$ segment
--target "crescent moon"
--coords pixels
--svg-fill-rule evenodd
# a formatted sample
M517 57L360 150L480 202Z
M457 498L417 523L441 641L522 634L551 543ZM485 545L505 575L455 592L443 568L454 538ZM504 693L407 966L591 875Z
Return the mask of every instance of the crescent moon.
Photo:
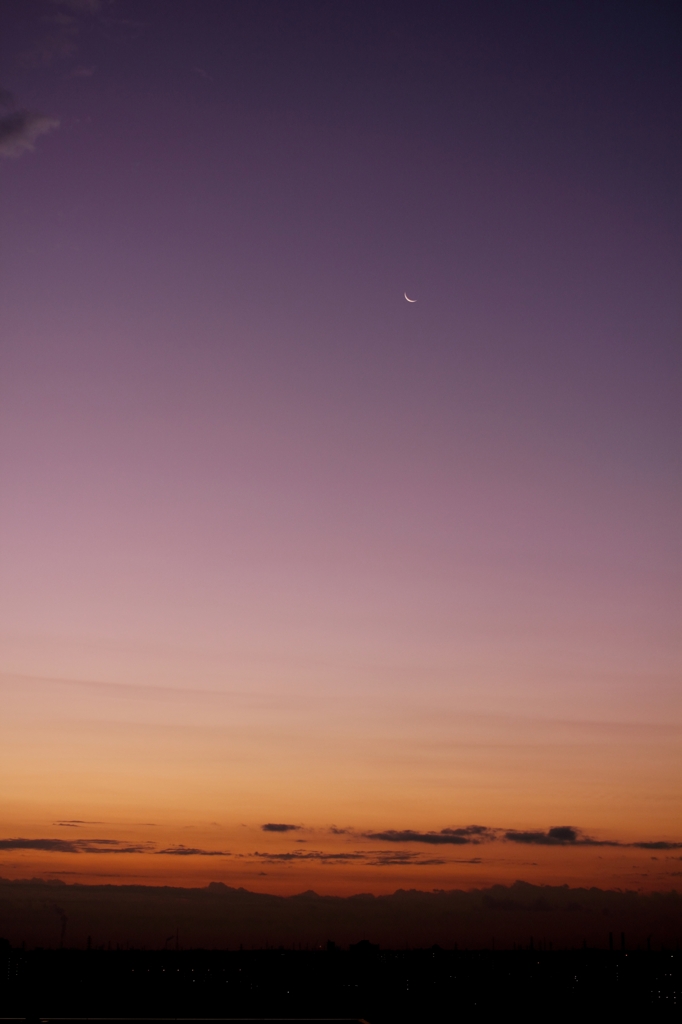
M405 292L404 295L404 296L406 300L410 303L415 303L417 300L410 299L406 294Z

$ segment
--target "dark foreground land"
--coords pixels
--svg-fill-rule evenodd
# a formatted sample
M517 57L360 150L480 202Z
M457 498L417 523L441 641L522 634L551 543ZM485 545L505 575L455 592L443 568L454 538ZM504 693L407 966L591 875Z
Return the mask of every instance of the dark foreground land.
M441 950L383 951L362 943L356 950L300 951L271 950L234 952L200 951L5 950L0 953L0 1017L29 1019L105 1017L130 1020L144 1018L283 1019L363 1019L373 1024L458 1021L469 1015L483 1019L493 1014L539 1014L556 1019L679 1019L682 1015L682 952L532 951L449 951Z

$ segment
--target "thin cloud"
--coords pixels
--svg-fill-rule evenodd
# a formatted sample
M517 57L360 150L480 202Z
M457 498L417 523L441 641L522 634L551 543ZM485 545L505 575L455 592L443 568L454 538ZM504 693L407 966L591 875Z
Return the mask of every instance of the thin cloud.
M206 850L198 848L191 848L181 844L161 850L155 852L160 855L187 856L223 856L228 857L232 854L228 851Z
M388 830L376 833L364 833L363 837L371 840L397 843L414 842L432 845L461 845L472 844L476 845L496 838L495 831L482 826L474 825L456 829L448 828L443 829L439 832L420 832L413 830Z
M412 866L417 867L435 865L441 865L451 862L443 859L423 859L421 853L413 851L401 850L381 850L377 851L364 852L365 862L368 866L380 867L401 866Z
M89 78L94 75L96 68L92 67L79 66L74 69L64 77L67 79Z
M419 853L407 851L380 851L366 861L371 866L401 866L417 864L421 863ZM444 860L437 863L444 863Z
M499 841L528 845L570 847L594 847L629 848L647 850L671 850L682 849L682 842L666 841L661 840L632 842L594 838L577 827L569 825L553 826L546 830L527 830L505 829L474 825L424 832L410 829L398 830L391 829L378 832L361 833L363 839L393 843L422 843L430 845L477 845L488 842ZM339 830L329 829L333 833Z
M76 853L81 852L77 842L72 842L67 840L53 839L32 839L17 838L0 840L0 850L14 850L18 849L37 850L49 852Z
M90 853L100 854L107 853L149 853L151 844L146 843L127 845L118 840L101 838L68 840L63 839L45 838L32 839L22 838L0 839L0 850L35 850L44 852L73 854Z
M655 842L635 842L628 844L624 844L634 848L652 850L667 850L682 849L682 842L653 841Z
M126 845L122 844L113 845L115 841L109 841L96 840L92 841L83 841L78 852L102 854L108 853L119 854L145 854L151 852L150 844L134 844ZM111 844L104 847L95 844L103 843L106 842Z
M55 61L68 59L76 52L79 26L76 18L66 14L59 13L42 20L49 26L47 31L29 48L20 55L19 63L27 68L37 68L52 65Z
M102 26L119 23L117 19L105 16L111 0L51 0L51 11L40 19L45 29L41 36L26 50L19 57L19 63L26 67L33 68L52 65L57 61L68 59L76 53L79 47L81 31L84 26L98 24Z
M194 705L198 700L205 701L207 705L214 702L232 707L255 708L265 708L270 710L291 709L297 707L300 702L289 699L284 700L281 695L268 692L258 693L242 690L225 691L206 689L194 689L189 686L178 686L152 685L106 682L84 679L29 675L18 673L0 672L0 687L12 687L17 684L24 686L69 688L119 698L182 702L191 701Z
M36 141L40 136L58 128L60 122L56 119L37 113L26 110L17 110L0 115L0 154L6 157L15 158L19 157L25 152L34 150Z
M481 864L481 858L447 860L441 859L423 859L419 852L403 850L388 850L370 851L358 850L346 853L342 852L303 851L296 850L278 853L263 851L256 851L250 855L268 863L290 863L311 861L342 864L346 862L359 862L371 867L408 866L420 867L425 866L438 866L450 863Z
M318 851L301 851L300 850L282 853L275 853L255 851L252 856L274 863L281 862L304 861L313 860L323 862L341 862L365 859L366 855L362 853L326 853Z
M25 850L64 854L149 854L182 857L253 857L273 863L313 861L330 863L361 862L371 866L392 866L397 865L432 866L450 863L474 864L482 862L480 857L464 859L426 860L419 851L400 849L338 851L302 850L279 852L256 851L251 854L233 854L229 851L204 849L176 843L159 850L154 842L127 842L118 839L97 837L83 838L15 838L0 839L0 851ZM674 851L682 849L682 842L659 840L631 842L596 839L574 826L563 825L543 830L504 830L478 826L442 830L438 832L419 832L415 830L392 830L365 834L361 837L372 841L381 840L391 844L418 843L432 846L455 845L477 845L497 840L526 846L614 848L648 851ZM269 823L260 827L266 832L283 833L300 830L302 826L283 823ZM96 822L76 819L55 822L59 827L77 829ZM336 834L360 835L348 829Z
M89 820L72 819L68 820L58 820L52 824L63 827L80 827L84 825L101 825L105 822L94 820Z

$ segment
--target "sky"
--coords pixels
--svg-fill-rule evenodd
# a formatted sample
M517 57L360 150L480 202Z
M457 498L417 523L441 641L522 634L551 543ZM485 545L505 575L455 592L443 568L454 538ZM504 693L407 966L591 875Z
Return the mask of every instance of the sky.
M636 2L317 2L302 0L4 0L1 37L0 645L0 876L196 886L216 881L264 892L373 893L528 882L656 890L675 889L682 851L682 689L680 685L680 81L675 4Z

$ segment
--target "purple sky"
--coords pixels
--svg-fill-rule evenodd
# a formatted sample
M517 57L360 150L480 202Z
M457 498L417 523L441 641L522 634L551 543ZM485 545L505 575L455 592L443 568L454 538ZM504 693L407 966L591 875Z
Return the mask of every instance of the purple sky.
M437 829L509 811L501 826L537 828L564 823L659 834L671 829L680 736L654 732L679 725L680 237L680 82L674 3L440 3L4 0L2 15L3 116L1 417L2 669L17 717L11 734L35 759L1 809L7 829L116 806L120 818L162 805L168 821L185 821L197 793L208 793L197 816L230 818L224 803L265 818ZM109 736L111 759L82 795L74 781L93 769L76 738L62 756L59 725L46 746L37 708L56 707L74 738L82 686L100 684L253 696L268 703L237 728L244 774L222 783L201 755L204 718L185 735L187 713L163 702L141 719L133 697L119 712L92 694L87 728ZM159 757L187 756L186 787L167 797L141 755L136 785L116 781L133 756L114 729L143 721ZM621 728L613 756L579 732L597 722ZM347 770L362 735L376 755L363 777ZM286 785L269 781L257 767L274 742ZM578 730L560 756L552 736L557 721ZM40 761L48 747L62 767L52 789ZM530 748L547 756L545 782L528 765ZM655 731L632 739L638 722Z

